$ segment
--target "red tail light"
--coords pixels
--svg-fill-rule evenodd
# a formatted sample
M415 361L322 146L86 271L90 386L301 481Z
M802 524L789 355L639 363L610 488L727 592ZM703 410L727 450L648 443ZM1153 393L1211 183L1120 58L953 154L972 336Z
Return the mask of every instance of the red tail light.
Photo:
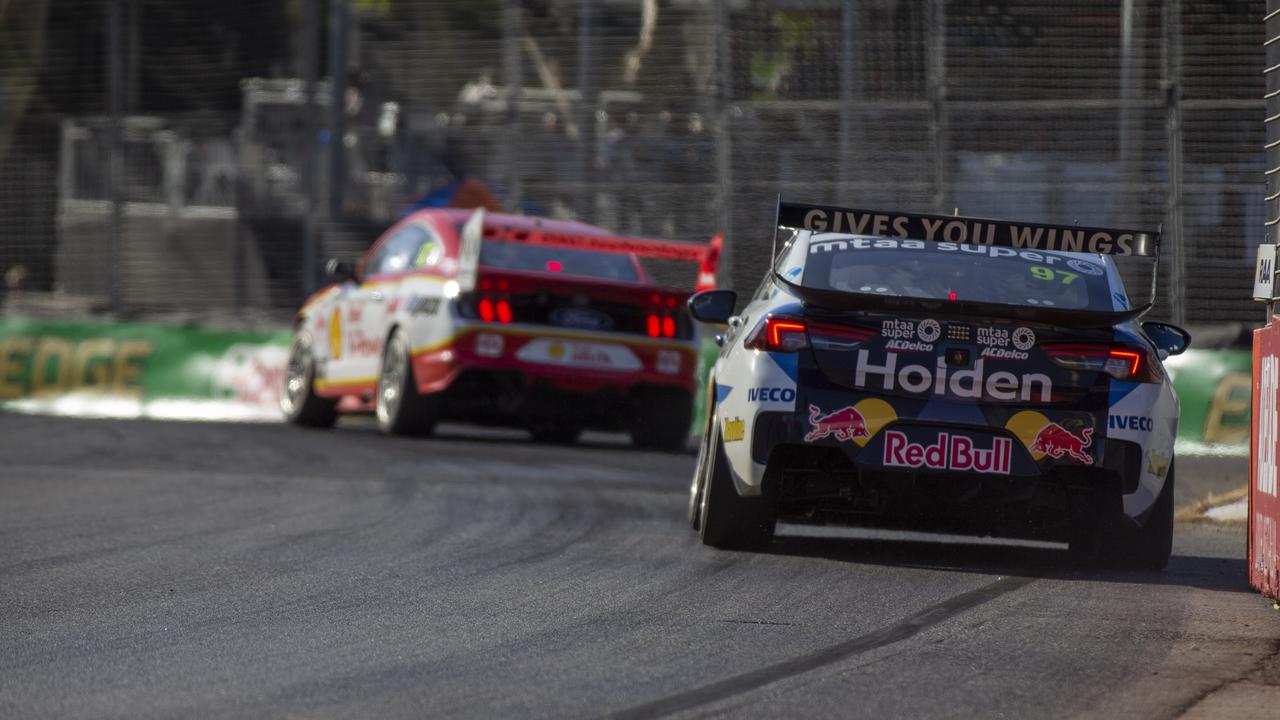
M1104 372L1117 380L1154 383L1160 381L1158 366L1153 361L1147 349L1137 345L1068 344L1049 344L1044 346L1044 351L1056 364L1069 369L1081 371Z
M810 341L816 349L848 350L878 334L874 330L857 326L822 322L807 320Z
M484 296L478 300L475 307L476 313L481 321L488 323L496 321L503 324L507 324L513 321L513 311L510 302L505 299L494 300Z
M808 346L807 327L803 320L781 316L768 316L756 328L745 341L744 345L748 348L773 352L795 352Z
M646 318L646 331L649 337L675 338L679 329L674 315L678 304L676 297L665 297L654 292L649 299L651 305Z

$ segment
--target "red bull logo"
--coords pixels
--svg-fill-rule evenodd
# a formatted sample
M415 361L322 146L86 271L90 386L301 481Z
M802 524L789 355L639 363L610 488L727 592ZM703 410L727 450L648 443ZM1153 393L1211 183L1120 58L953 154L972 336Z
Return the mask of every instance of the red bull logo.
M1078 435L1055 422L1050 422L1039 430L1029 448L1032 453L1039 453L1057 460L1067 456L1083 464L1093 464L1093 457L1084 451L1091 446L1093 428L1083 428Z
M806 442L810 442L831 436L840 441L852 441L856 438L870 438L870 433L863 415L853 407L848 407L823 415L820 408L812 404L808 407L810 412L809 419L812 429L804 438Z
M939 431L932 444L915 443L902 431L886 430L882 463L887 466L914 469L922 467L933 470L949 470L1010 475L1013 440L1005 437L995 437L990 448L977 447L971 437Z

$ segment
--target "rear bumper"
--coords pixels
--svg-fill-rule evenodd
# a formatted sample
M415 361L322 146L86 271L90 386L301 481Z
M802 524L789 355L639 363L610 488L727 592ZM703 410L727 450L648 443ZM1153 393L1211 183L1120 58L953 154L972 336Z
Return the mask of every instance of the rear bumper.
M761 492L774 499L780 517L791 522L843 524L1047 540L1066 540L1071 514L1084 504L1093 507L1105 506L1120 514L1123 495L1135 491L1142 447L1122 440L1107 440L1097 463L1089 465L1043 458L1035 461L1014 435L972 427L987 438L1006 437L1012 441L1012 473L959 472L926 468L885 467L883 443L874 438L863 447L853 442L805 443L807 419L791 413L764 413L757 417L752 444L753 459L765 466ZM936 425L937 432L965 432L964 426ZM991 447L992 441L980 439L974 444Z
M416 349L412 354L415 379L420 393L443 395L447 415L459 419L520 424L570 421L586 427L618 428L629 403L661 393L693 394L697 356L693 342L652 341L618 336L560 332L511 326L498 328L486 326L466 329L442 347Z

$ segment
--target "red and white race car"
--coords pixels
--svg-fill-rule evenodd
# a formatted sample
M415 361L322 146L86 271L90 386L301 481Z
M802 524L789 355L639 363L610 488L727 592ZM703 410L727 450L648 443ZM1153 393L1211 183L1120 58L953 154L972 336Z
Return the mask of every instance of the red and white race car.
M384 433L427 435L442 418L528 428L539 441L573 442L583 429L628 430L636 446L671 450L684 448L690 423L699 331L684 309L688 292L657 287L640 263L640 256L702 263L699 285L712 275L716 245L617 237L602 229L581 223L462 210L433 209L416 212L385 232L356 267L330 260L328 270L336 282L313 295L297 314L281 405L287 420L300 425L328 427L340 412L374 412Z

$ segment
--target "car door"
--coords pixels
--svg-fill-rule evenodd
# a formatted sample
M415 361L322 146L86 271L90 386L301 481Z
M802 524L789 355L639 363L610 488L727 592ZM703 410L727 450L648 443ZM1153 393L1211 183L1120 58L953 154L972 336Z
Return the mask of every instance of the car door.
M371 259L356 296L360 304L358 312L349 313L351 332L347 345L351 352L351 373L361 379L376 378L380 370L382 352L393 315L402 301L400 297L401 287L413 271L421 270L428 259L435 260L424 249L430 250L434 235L416 221L410 221L394 229Z

